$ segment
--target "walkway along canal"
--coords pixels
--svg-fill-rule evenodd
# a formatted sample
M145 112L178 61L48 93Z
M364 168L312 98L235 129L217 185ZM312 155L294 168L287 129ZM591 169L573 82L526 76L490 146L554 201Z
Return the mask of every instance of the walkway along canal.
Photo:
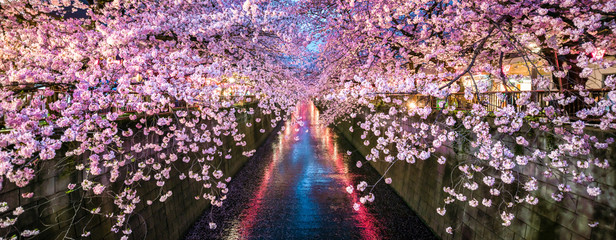
M373 191L376 197L375 202L362 205L357 212L352 207L354 203L359 202L360 195L355 191L351 195L344 189L350 185L357 185L362 179L372 184L381 177L367 164L361 168L355 167L355 161L364 159L349 143L332 129L318 124L319 113L312 103L301 104L294 117L299 117L300 121L293 126L289 121L279 135L273 135L257 152L236 175L230 184L229 198L221 208L215 208L206 211L185 236L186 239L388 239L436 239L430 230L389 186L381 182ZM217 229L209 229L209 223L216 218ZM347 151L353 152L349 157Z

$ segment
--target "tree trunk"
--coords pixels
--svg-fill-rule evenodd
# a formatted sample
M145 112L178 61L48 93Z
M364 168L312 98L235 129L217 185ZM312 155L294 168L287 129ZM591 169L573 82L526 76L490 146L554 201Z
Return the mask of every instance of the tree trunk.
M585 87L588 80L588 78L582 78L580 75L583 69L577 66L577 55L570 54L564 55L557 55L554 49L546 48L542 50L544 57L553 68L554 66L554 71L562 71L564 63L569 68L566 72L565 76L561 78L556 77L552 74L552 80L557 89L561 91L566 96L564 97L576 96L576 100L568 105L563 107L563 110L570 116L575 116L576 112L584 108L584 104L583 100L577 93L577 91L573 88L578 85Z

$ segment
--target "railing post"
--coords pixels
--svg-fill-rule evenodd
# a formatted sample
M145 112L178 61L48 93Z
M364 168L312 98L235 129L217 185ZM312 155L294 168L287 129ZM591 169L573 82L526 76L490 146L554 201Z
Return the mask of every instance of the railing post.
M554 54L557 67L557 71L560 70L558 58L557 53L558 52L554 51ZM562 77L558 77L559 81L559 88L560 92L563 92L563 90Z

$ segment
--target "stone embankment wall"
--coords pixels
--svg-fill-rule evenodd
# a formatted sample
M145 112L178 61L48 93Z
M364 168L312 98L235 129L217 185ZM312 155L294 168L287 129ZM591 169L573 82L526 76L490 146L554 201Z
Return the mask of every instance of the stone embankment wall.
M15 226L25 229L38 228L42 233L35 239L65 239L65 236L74 239L118 239L121 235L109 231L115 220L101 216L93 216L74 209L90 209L100 206L103 213L114 210L113 196L108 196L103 199L92 198L82 201L80 192L68 192L67 185L71 183L79 183L85 176L83 172L74 170L75 158L63 158L40 163L40 174L25 188L18 188L13 184L6 184L0 192L0 201L7 201L11 209L17 206L25 206L26 212L19 217ZM178 160L173 164L179 171L172 171L170 179L164 184L164 191L172 190L174 194L164 202L156 201L150 206L144 207L146 199L155 199L160 193L161 189L155 185L155 180L136 187L142 200L128 221L132 230L131 239L181 239L189 228L210 205L209 200L195 200L195 196L204 194L201 184L188 179L180 180L177 172L185 172L191 166ZM245 134L246 146L235 146L231 135L227 136L222 147L225 151L231 148L232 158L221 163L219 167L224 173L224 177L233 176L249 158L245 157L242 152L258 148L276 128L271 126L273 114L262 114L256 110L254 115L244 113L237 114L239 132ZM163 137L153 133L126 145L138 142L143 146L148 143L161 143ZM172 153L175 147L169 147L160 152L145 150L135 158L139 159L155 158L162 152ZM24 199L18 196L27 192L35 192L35 199ZM105 173L97 177L97 181L109 183L108 178L109 174ZM16 229L0 229L0 236L13 233ZM118 189L123 180L119 179L107 187ZM86 224L91 233L88 237L80 236ZM122 124L135 124L126 119ZM247 127L245 123L252 123L252 127ZM84 155L77 157L83 159L88 158ZM261 118L261 122L256 122L255 118ZM260 129L266 129L263 134Z
M616 150L613 146L605 152L593 153L596 157L607 157L611 166L608 170L602 170L602 174L595 176L604 193L594 199L586 193L585 188L572 188L572 194L560 202L556 202L549 196L557 187L554 182L543 178L543 169L527 168L518 171L521 175L534 176L541 182L538 192L539 203L534 206L523 204L516 207L514 212L516 216L510 227L503 227L499 212L494 208L486 208L481 205L475 208L471 207L465 202L456 202L447 206L447 215L441 216L436 212L436 208L445 206L443 200L448 194L443 191L443 187L452 186L456 176L451 173L468 147L457 139L453 146L442 147L437 150L437 154L447 156L447 164L441 165L433 158L411 164L404 162L396 162L386 175L394 180L391 185L413 210L443 239L589 239L616 239L615 223L616 219ZM365 146L358 123L363 118L359 116L354 119L336 124L336 128L354 145L363 156L368 155L376 139L372 137L370 146ZM543 148L549 148L552 140L547 134L528 132L537 135L536 141L530 143ZM390 165L386 161L369 162L382 175ZM586 133L597 136L613 135L613 133L587 128ZM591 229L587 224L588 219L599 221L599 226ZM444 229L451 225L455 231L453 235L447 234ZM481 197L490 195L485 191L482 196L476 196L481 202ZM349 126L354 126L355 132L349 132ZM527 149L516 149L528 155ZM395 151L392 145L390 151Z

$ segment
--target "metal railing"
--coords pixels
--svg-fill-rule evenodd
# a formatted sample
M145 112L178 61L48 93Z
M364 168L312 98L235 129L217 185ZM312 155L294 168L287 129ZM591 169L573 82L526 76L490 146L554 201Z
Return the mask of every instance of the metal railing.
M424 107L428 106L434 109L439 109L450 106L455 106L457 110L472 110L473 104L479 104L485 107L487 111L493 112L504 107L509 105L514 107L519 111L523 110L523 106L517 105L517 100L521 98L523 94L530 94L529 101L538 103L538 107L544 108L552 105L556 110L561 110L568 114L570 117L575 118L575 113L581 109L593 107L594 103L588 104L584 101L584 97L579 95L579 91L539 90L532 90L530 91L491 91L480 93L473 93L469 99L465 98L465 94L461 92L451 94L444 98L439 98L432 96L408 93L409 94L391 93L377 94L381 96L387 96L399 99L404 99L408 104L412 104L412 107ZM607 97L608 89L586 89L589 98L593 99L595 103ZM562 94L566 97L575 96L576 100L564 106L559 104L557 100L551 100L554 94Z

